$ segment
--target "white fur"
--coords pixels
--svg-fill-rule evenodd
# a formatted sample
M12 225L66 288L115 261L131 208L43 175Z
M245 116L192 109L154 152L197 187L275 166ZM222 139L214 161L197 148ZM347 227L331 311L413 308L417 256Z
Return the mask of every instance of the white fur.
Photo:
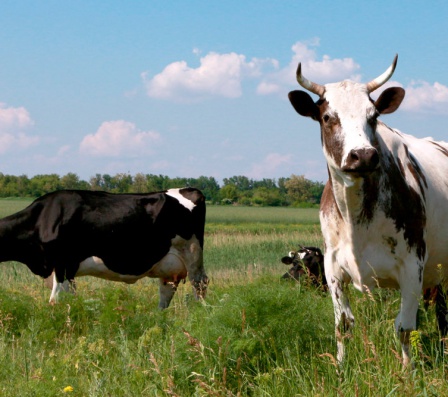
M176 198L179 202L181 204L186 208L192 211L193 209L196 205L191 201L187 199L181 194L180 193L180 189L169 189L166 194L171 196L172 197Z

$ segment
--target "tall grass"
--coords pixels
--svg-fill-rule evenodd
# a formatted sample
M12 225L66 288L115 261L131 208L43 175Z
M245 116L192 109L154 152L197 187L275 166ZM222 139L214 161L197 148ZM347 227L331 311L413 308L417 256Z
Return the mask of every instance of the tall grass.
M287 268L279 262L282 255L299 244L322 246L316 215L301 209L266 209L266 220L261 208L210 207L208 211L205 247L205 265L211 280L208 297L204 303L193 300L190 285L181 285L170 307L164 311L158 311L158 288L156 280L143 280L131 286L90 278L79 279L77 296L65 295L56 306L48 306L49 290L21 263L4 263L0 270L0 396L64 396L64 388L71 385L73 396L422 396L447 396L446 365L441 356L433 309L420 313L421 330L414 337L415 369L402 370L398 343L393 332L393 320L399 309L398 293L383 290L370 295L362 295L350 288L351 303L358 324L347 342L347 360L339 372L334 364L335 347L332 302L327 294L304 283L281 281L280 276Z

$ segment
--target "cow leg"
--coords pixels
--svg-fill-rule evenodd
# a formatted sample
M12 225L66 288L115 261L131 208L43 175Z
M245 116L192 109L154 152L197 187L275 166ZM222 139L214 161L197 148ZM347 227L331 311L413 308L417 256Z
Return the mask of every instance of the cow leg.
M339 364L342 364L344 356L344 339L354 324L354 317L347 297L344 291L344 287L346 284L343 280L342 272L338 271L334 271L332 263L330 263L330 258L325 258L325 272L334 307L335 323L335 332L337 344L337 360Z
M49 301L50 304L53 305L58 302L58 297L60 292L68 292L74 294L76 290L76 286L75 285L74 280L64 280L63 282L59 282L56 275L56 271L53 274L53 286L51 295Z
M446 336L448 332L448 312L446 300L447 296L443 286L439 284L436 288L435 305L436 314L438 325L439 332L442 339L442 351L444 351L444 342L443 340Z
M174 282L168 282L162 278L160 278L159 281L159 309L167 309L177 289L179 283L178 281Z
M344 357L344 340L350 333L351 329L354 325L354 317L347 297L343 290L344 284L334 278L331 280L333 288L330 288L332 298L334 307L335 321L335 331L337 343L337 361L341 364Z
M402 351L403 365L406 366L410 363L411 358L410 333L416 329L416 325L417 313L419 305L419 300L422 289L422 282L417 274L408 274L411 272L403 272L400 282L401 298L401 306L400 311L395 321L395 328L401 343Z

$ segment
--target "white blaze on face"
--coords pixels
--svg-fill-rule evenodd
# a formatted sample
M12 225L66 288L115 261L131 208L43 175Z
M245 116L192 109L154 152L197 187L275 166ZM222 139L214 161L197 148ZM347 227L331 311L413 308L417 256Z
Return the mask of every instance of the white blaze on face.
M302 259L306 256L306 252L298 253L300 252L290 251L288 254L288 255L290 258L294 258L296 255L300 258L298 259Z
M186 208L191 211L193 210L193 209L196 205L191 201L186 198L180 193L180 189L169 189L166 194L172 196L170 197L176 198L179 202L181 204Z
M340 123L340 137L343 142L342 164L342 168L351 151L355 149L366 148L372 148L371 140L373 137L371 128L367 121L375 114L375 107L371 102L368 95L365 84L361 84L350 81L345 81L337 83L329 84L325 85L325 98L328 102L330 114L335 113L339 119Z

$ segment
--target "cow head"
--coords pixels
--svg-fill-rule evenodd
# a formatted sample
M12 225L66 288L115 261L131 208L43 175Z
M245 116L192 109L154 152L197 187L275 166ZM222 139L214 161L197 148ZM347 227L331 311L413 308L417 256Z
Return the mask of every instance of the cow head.
M303 91L293 91L289 93L289 99L294 108L300 115L314 119L320 123L323 149L330 170L346 182L358 177L366 176L378 169L380 161L378 150L378 143L376 135L377 119L380 114L386 114L394 112L402 102L405 93L402 88L396 87L386 89L375 102L368 95L384 84L392 75L395 69L397 61L397 55L391 66L381 75L367 84L362 84L350 81L321 85L311 82L302 75L300 62L297 71L297 80L302 87L319 96L318 102L314 102L310 95Z
M325 286L327 284L324 271L324 258L320 249L315 247L306 247L300 246L299 251L291 251L288 256L283 257L281 260L284 264L293 266L281 277L284 279L292 279L299 280L302 276L307 277L311 280L312 284Z

